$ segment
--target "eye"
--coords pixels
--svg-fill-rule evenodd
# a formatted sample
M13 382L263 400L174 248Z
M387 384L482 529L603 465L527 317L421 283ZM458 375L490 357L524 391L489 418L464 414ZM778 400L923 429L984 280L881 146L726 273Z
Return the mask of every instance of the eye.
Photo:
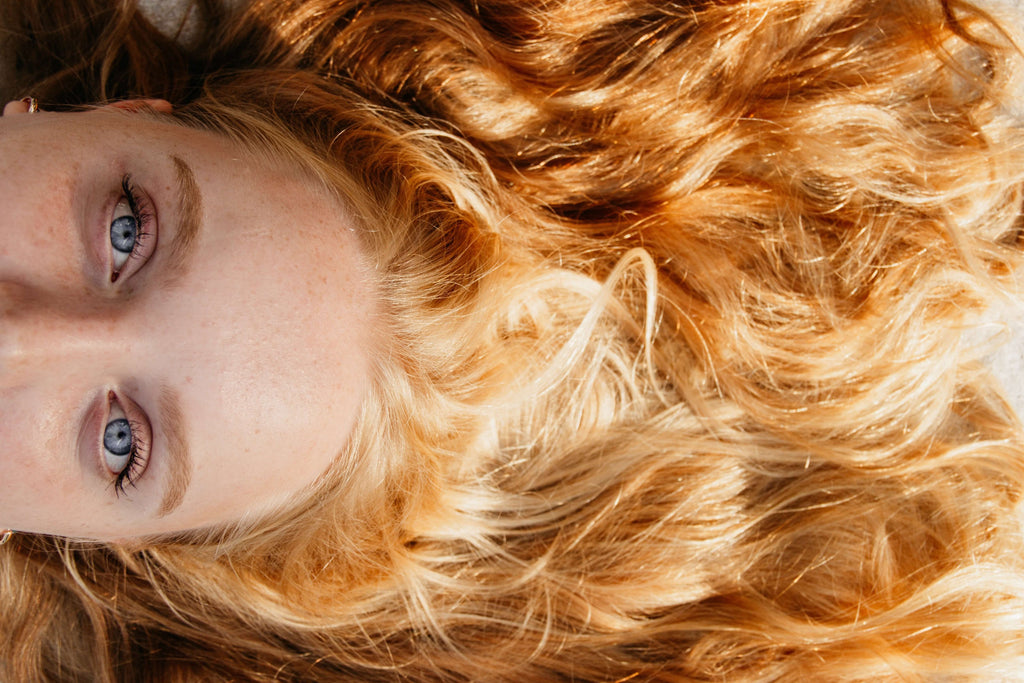
M113 485L117 494L124 493L127 486L133 486L146 467L148 456L147 426L143 422L130 419L125 412L115 394L111 392L109 396L110 405L108 419L102 433L102 451L104 464L114 477Z
M110 226L110 238L113 251L113 261L115 272L119 272L135 250L139 235L138 219L129 211L125 203L121 202L117 207L115 217Z
M122 179L121 187L122 196L115 206L109 225L109 239L111 250L111 283L116 282L123 276L136 272L149 260L155 247L151 240L152 234L153 215L148 201L143 194L136 190L130 176L126 175Z

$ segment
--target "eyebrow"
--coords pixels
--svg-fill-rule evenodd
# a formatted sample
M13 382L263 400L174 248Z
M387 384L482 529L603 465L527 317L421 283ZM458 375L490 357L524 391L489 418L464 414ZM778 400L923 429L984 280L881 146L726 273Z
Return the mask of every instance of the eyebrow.
M174 166L179 200L179 225L173 241L170 246L167 264L167 280L173 284L187 273L191 255L195 248L201 228L202 204L202 195L193 171L187 162L175 155L170 155Z
M161 392L159 406L162 427L165 438L168 462L168 473L165 481L163 498L157 513L158 517L163 517L169 514L181 504L190 483L193 466L185 434L185 423L177 391L165 385Z
M164 487L164 495L157 512L158 517L165 517L180 506L190 483L193 467L186 437L185 423L177 392L166 385L161 392L159 409L163 431L165 435L168 463L168 471ZM190 165L178 156L170 155L174 167L179 198L177 231L170 245L166 268L166 282L173 284L182 278L187 272L201 230L202 198L198 183Z

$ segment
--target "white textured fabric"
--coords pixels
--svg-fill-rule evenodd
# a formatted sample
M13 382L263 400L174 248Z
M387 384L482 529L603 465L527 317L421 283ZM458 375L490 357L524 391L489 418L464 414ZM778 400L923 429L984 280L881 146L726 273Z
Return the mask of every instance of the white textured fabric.
M968 337L971 342L981 339L984 343L993 344L997 347L987 355L986 361L995 376L1003 386L1008 400L1019 416L1024 417L1024 304L1008 302L1005 306L995 307L988 317L988 322L983 325L980 331L974 331Z
M1018 291L1012 300L993 307L981 329L967 336L971 343L985 339L990 350L985 359L995 376L1003 385L1007 398L1019 416L1024 418L1024 278L1018 284ZM994 14L1010 25L1021 26L1024 21L1024 0L988 0ZM1018 84L1016 100L1008 105L1019 119L1024 131L1024 78Z
M189 45L197 37L200 18L200 11L188 0L138 0L138 7L152 24L160 31L169 37L175 37L185 45Z

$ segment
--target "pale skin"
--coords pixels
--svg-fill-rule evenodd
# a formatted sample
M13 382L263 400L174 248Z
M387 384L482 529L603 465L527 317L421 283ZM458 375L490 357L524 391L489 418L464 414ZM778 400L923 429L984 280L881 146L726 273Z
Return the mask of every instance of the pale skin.
M309 489L344 449L368 382L371 333L376 309L372 273L344 207L296 169L263 163L219 136L178 126L155 113L132 113L138 103L124 103L84 113L29 112L25 102L7 104L0 127L0 528L101 540L119 540L228 523L260 513ZM150 110L169 112L167 102L149 101ZM129 230L110 235L112 223Z

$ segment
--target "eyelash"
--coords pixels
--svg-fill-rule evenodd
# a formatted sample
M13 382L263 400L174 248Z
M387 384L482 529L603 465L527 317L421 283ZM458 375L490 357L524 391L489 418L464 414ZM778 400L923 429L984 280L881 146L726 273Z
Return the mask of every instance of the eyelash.
M143 197L135 188L130 174L125 174L121 180L122 197L127 203L130 211L136 223L137 228L136 237L129 259L139 259L143 250L143 245L150 236L149 228L153 217L152 211ZM117 282L125 266L118 270L115 270L111 275L111 283Z
M116 474L112 472L112 486L117 497L127 493L127 487L135 487L137 479L146 471L151 451L152 433L138 405L133 402L123 400L112 390L107 392L107 416L105 424L109 425L112 419L121 418L127 420L131 436L131 445L124 465ZM106 444L102 443L101 448L106 450ZM105 438L101 432L100 439Z
M133 420L129 419L129 424L132 435L132 444L128 459L124 467L117 475L113 484L116 495L126 494L125 488L129 486L134 487L136 478L138 473L145 470L147 459L139 445L144 430L142 425Z

